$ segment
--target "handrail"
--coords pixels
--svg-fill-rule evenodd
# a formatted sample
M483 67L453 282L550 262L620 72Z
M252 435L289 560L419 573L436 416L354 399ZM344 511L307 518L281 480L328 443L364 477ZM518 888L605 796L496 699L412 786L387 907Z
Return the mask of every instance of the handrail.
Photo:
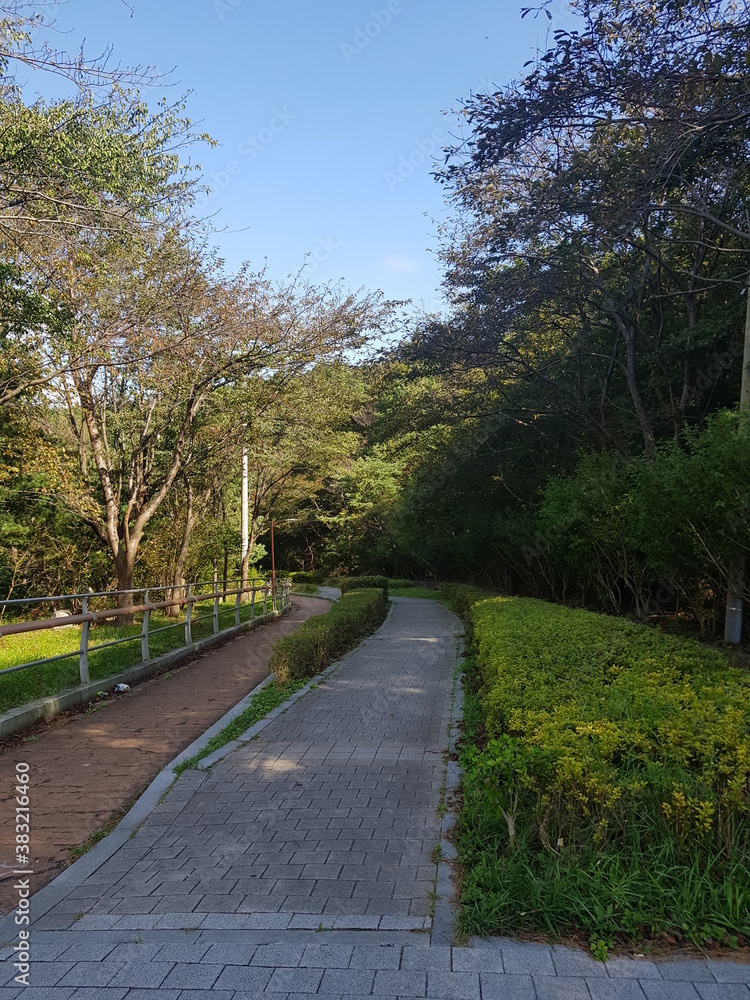
M270 584L262 586L234 589L200 595L192 595L169 601L129 606L101 611L94 611L57 618L34 620L27 622L10 623L0 627L0 636L29 632L80 624L85 622L94 623L119 617L129 616L155 610L164 610L171 607L180 607L190 604L247 593L253 593L270 589ZM135 593L140 591L122 591L121 593ZM153 589L168 589L166 588L148 588ZM89 597L101 595L85 595Z
M151 591L171 591L184 589L190 586L196 587L207 586L212 586L214 580L188 583L135 588L120 590L112 590L101 592L90 592L62 595L50 595L42 597L34 597L0 600L0 608L28 604L57 602L105 597L114 597L124 594L144 593L147 589ZM240 578L232 578L230 582L241 582ZM270 582L270 574L265 581Z
M0 637L29 633L82 624L80 646L76 650L0 670L0 677L6 672L14 672L77 656L79 660L79 672L82 685L89 682L89 653L130 641L140 640L142 663L150 659L149 642L150 635L184 626L186 639L183 648L192 646L192 624L212 618L212 631L215 636L222 631L219 624L220 613L234 612L234 626L241 625L240 607L241 596L250 594L250 622L256 618L256 594L262 594L262 614L267 615L269 602L274 613L278 612L279 604L283 608L291 605L291 582L287 577L274 588L270 581L245 587L240 586L218 590L218 581L211 581L92 594L72 595L56 595L24 601L0 602L0 605L47 602L80 599L83 605L81 613L46 619L10 623L0 626ZM89 626L98 622L132 616L143 613L143 623L140 632L89 647ZM88 601L93 597L114 597L119 595L143 593L144 603L97 611L88 611ZM153 611L174 608L187 608L185 621L150 630L150 618ZM157 602L150 601L150 593L154 591L183 590L185 596ZM209 601L213 603L212 613L192 617L193 605ZM235 597L234 607L220 612L219 605L222 599ZM202 594L193 592L195 588L211 585L212 590Z

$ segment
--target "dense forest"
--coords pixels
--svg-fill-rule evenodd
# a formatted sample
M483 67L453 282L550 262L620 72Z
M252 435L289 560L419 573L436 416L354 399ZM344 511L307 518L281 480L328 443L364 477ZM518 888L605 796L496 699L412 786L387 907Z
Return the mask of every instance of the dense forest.
M453 218L439 233L449 311L404 322L383 296L310 285L303 272L280 285L249 268L228 276L193 209L202 181L182 150L211 140L194 132L181 103L149 109L138 93L139 70L110 73L33 48L29 21L0 5L0 339L0 590L4 596L155 584L239 571L240 466L244 448L250 465L251 561L263 564L272 517L281 559L286 568L459 581L642 617L678 613L707 635L721 632L728 589L744 589L742 565L750 546L750 438L739 405L750 266L750 56L748 4L717 0L576 0L577 31L555 31L522 77L488 94L470 95L453 113L458 139L435 169ZM14 78L19 65L39 65L69 79L72 96L64 101L27 103ZM524 14L544 19L545 5Z

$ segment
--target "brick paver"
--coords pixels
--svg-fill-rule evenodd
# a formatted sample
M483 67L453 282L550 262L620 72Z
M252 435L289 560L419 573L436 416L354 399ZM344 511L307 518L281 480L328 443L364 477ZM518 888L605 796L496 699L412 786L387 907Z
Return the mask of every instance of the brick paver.
M0 951L0 997L24 995L25 1000L173 1000L325 997L332 1000L360 997L477 1000L629 1000L750 1000L750 966L712 961L657 963L634 960L598 963L580 951L500 940L465 948L430 945L430 916L436 869L431 854L440 837L439 801L445 772L458 621L436 602L396 599L387 623L320 684L267 726L256 739L205 772L186 772L134 837L47 912L31 922L32 962L29 987L15 987L12 949Z

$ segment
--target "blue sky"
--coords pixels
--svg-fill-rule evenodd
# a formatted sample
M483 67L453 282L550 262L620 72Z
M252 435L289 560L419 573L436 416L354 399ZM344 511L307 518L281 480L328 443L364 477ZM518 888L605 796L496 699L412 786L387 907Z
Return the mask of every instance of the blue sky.
M350 288L382 289L389 298L409 299L431 311L442 308L440 261L436 257L437 223L447 215L441 188L430 176L434 156L456 131L456 117L443 115L468 94L516 77L550 28L571 26L566 0L552 0L553 20L520 16L521 0L371 0L302 2L298 0L132 0L133 13L119 0L70 0L57 11L58 25L70 33L55 42L74 49L84 36L89 56L113 44L115 59L127 64L151 64L172 72L172 96L191 89L188 112L221 145L196 152L213 192L202 212L215 213L216 241L231 271L246 260L280 278L298 269L308 254L310 278L322 282L343 278Z

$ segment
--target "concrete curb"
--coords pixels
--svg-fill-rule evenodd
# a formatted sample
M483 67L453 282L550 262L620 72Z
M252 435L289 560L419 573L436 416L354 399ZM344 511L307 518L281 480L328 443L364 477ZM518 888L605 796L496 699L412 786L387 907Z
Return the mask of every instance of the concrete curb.
M32 929L35 922L81 884L123 846L149 817L178 780L193 780L198 786L207 776L206 769L237 749L247 741L234 741L199 762L204 767L185 771L179 778L174 775L174 768L187 759L196 755L219 732L244 710L257 692L273 680L273 675L269 675L237 704L163 768L111 833L105 837L89 851L63 871L51 882L31 897ZM343 663L343 659L335 662L251 728L262 727L287 709L291 703L306 693L319 678L328 676ZM14 922L15 910L0 918L0 946L17 941L18 929ZM367 637L356 648L372 640L389 619L393 609L392 603L384 620L373 635Z
M447 837L457 822L457 815L449 806L442 820L440 842L441 858L437 866L436 899L432 927L431 942L433 946L450 946L454 943L456 916L456 908L453 902L455 887L451 878L453 861L457 859L457 849ZM461 732L459 726L463 719L464 701L461 666L463 658L460 648L463 643L464 633L462 628L456 634L457 643L456 658L448 750L449 758L446 765L445 788L445 804L449 803L452 795L460 786L461 774L458 762L453 759Z
M228 641L251 629L275 620L288 612L291 608L285 608L278 612L271 612L227 629L187 646L167 653L131 667L120 673L96 680L26 704L0 714L0 737L12 735L40 721L47 721L69 709L91 702L101 690L113 688L118 683L130 684L149 677L163 669L181 662L220 642Z

